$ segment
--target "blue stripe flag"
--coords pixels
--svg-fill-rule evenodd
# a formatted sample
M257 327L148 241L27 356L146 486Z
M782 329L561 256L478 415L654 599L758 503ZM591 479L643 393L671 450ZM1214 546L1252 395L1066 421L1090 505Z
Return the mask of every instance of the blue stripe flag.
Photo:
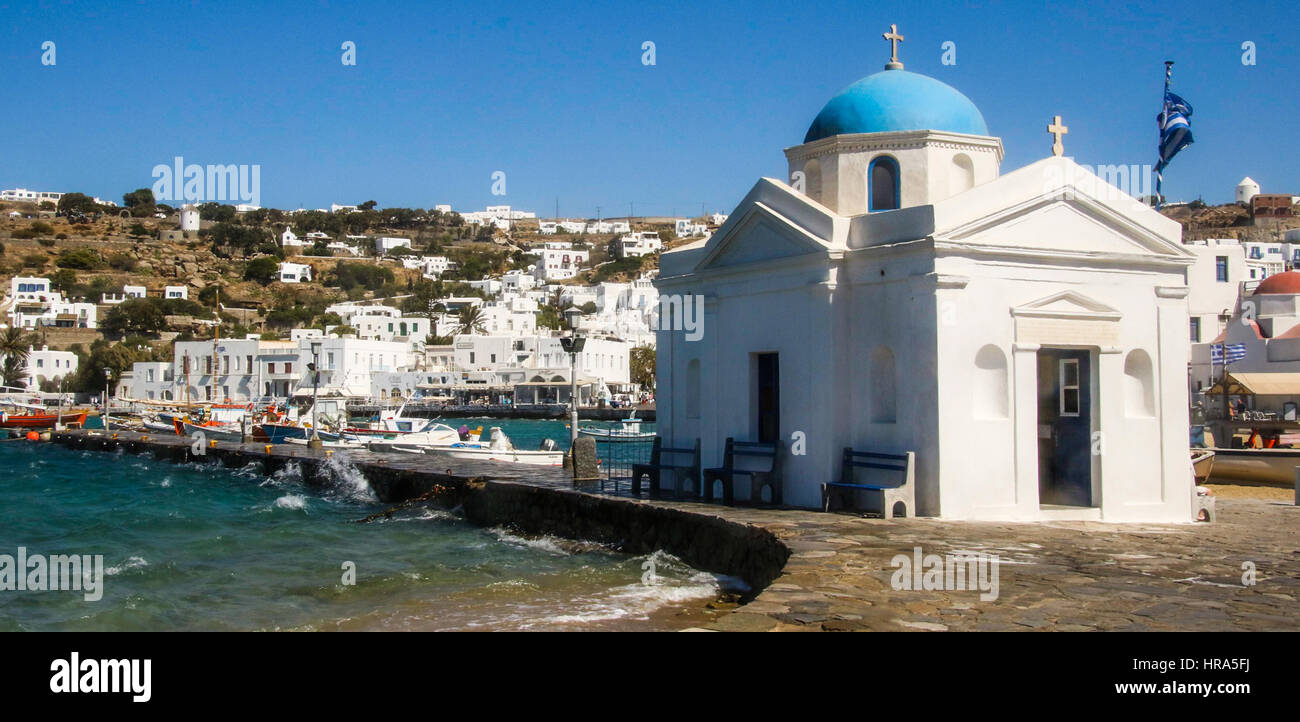
M1212 344L1211 349L1211 360L1212 364L1219 364L1232 363L1243 359L1247 356L1245 344ZM1226 363L1225 360L1225 348L1226 350Z
M1170 90L1170 83L1173 61L1166 61L1165 87L1162 110L1157 117L1160 134L1158 153L1159 157L1155 167L1156 179L1156 195L1159 200L1162 181L1162 171L1182 149L1194 142L1190 126L1190 118L1193 112L1191 104Z

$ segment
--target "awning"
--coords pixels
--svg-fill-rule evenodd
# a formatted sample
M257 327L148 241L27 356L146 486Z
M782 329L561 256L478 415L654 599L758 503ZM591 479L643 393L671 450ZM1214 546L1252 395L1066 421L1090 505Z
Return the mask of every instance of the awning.
M1229 372L1226 377L1228 395L1300 396L1300 373L1294 372ZM1204 392L1212 395L1224 393L1223 384L1225 380L1220 380Z

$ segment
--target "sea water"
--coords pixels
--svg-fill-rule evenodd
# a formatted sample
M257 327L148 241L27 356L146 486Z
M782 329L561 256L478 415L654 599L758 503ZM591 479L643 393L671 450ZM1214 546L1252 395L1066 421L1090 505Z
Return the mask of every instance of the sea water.
M378 522L354 523L389 506L378 502L364 479L339 452L332 458L330 484L307 487L294 465L268 478L253 466L241 470L208 463L172 464L144 455L69 450L56 444L5 440L0 446L0 553L104 555L103 598L90 602L78 591L0 591L0 630L429 630L670 629L696 625L708 617L704 605L739 582L695 570L663 552L642 556L623 555L598 544L522 536L504 528L478 528L445 510L415 506ZM563 422L483 421L503 428L524 449L549 436L567 446Z

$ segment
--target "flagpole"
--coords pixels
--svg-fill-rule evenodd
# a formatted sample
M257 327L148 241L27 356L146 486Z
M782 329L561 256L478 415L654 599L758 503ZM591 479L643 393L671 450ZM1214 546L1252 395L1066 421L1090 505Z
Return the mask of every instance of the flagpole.
M1162 118L1161 125L1162 133L1166 122L1168 109L1167 100L1170 86L1172 66L1175 61L1164 61L1165 68L1164 87L1162 98ZM1161 164L1158 158L1158 161L1155 172L1156 176L1156 189L1155 208L1157 211L1161 208L1163 199L1161 191L1162 183L1162 175L1160 171Z

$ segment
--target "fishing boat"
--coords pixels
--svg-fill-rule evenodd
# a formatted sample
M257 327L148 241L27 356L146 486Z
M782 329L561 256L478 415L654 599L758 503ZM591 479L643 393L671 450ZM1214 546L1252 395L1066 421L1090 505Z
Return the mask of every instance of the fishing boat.
M254 436L269 443L286 443L294 439L306 440L312 436L312 426L293 423L263 423L255 427ZM318 429L315 434L322 440L336 441L340 439L340 434Z
M342 429L344 433L359 436L388 436L420 433L434 429L437 423L436 419L404 416L404 412L409 398L396 410L390 409L383 409L372 415L363 425L350 425Z
M650 431L642 431L640 427L641 420L636 418L636 412L634 408L628 418L620 420L620 426L616 428L584 427L579 427L578 433L605 441L644 441L653 439L656 434Z
M1214 480L1245 481L1291 486L1295 483L1296 468L1300 466L1300 449L1280 448L1267 449L1241 448L1233 449L1215 448L1210 450L1213 454L1212 476Z
M379 452L398 452L421 453L426 449L442 447L460 443L477 443L481 434L482 426L472 431L463 426L458 430L442 423L435 423L424 431L401 434L388 438L351 437L364 440L369 450Z
M428 447L424 449L424 454L447 458L493 461L550 466L562 466L565 453L556 449L554 442L548 439L543 442L543 450L518 450L499 427L491 427L491 439L490 443L468 442L459 442L446 446Z
M322 437L321 440L321 447L328 449L365 449L367 445L365 441L353 438L340 438L328 440ZM284 441L289 444L304 446L309 445L310 440L306 438L288 438Z
M1214 450L1210 449L1199 449L1193 448L1191 451L1191 457L1196 485L1203 485L1208 482L1212 473L1216 454Z
M171 415L165 414L160 414L156 416L146 416L142 417L141 422L145 429L159 432L176 433L175 421Z
M177 421L181 426L185 436L191 436L196 433L202 433L206 439L242 442L243 438L243 430L241 426L211 422L204 424L195 424L188 421Z
M58 423L68 426L83 426L87 417L87 411L60 413L37 413L11 414L0 410L0 428L14 429L19 428L37 429L46 428L52 428Z

